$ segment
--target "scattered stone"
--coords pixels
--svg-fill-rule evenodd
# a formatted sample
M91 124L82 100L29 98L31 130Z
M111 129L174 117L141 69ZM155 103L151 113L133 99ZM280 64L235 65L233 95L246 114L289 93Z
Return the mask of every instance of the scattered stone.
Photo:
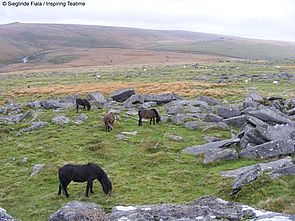
M41 101L37 100L35 101L27 101L27 107L32 108L41 108Z
M74 119L73 122L74 123L78 125L82 124L84 121L88 119L88 116L85 114L83 113L81 114Z
M116 137L117 140L125 140L131 138L122 134L117 134Z
M161 115L161 121L165 123L169 121L169 116L165 115Z
M169 135L168 138L173 141L177 141L178 142L183 141L183 137L182 136L174 135Z
M45 164L37 164L35 165L34 166L32 172L30 176L32 177L36 175L38 174L36 173L39 173L42 168Z
M51 221L103 221L110 221L109 217L99 205L93 203L77 201L72 201L67 203L57 211L50 216L48 220Z
M21 129L20 132L29 132L33 130L39 129L49 124L47 123L49 122L32 122L30 127L24 128Z
M126 115L133 116L137 116L138 115L138 111L136 110L130 110L126 112Z
M52 122L57 124L62 125L66 124L70 122L70 119L67 117L63 115L59 115L55 117L52 119Z
M18 162L21 164L27 163L26 162L30 159L28 157L24 157L23 159Z
M138 132L136 131L132 131L134 132L121 132L121 134L126 135L133 135L133 136L137 135Z
M19 114L15 115L5 116L0 117L0 124L16 124L20 123L23 119L23 114Z
M283 167L273 171L272 176L274 177L278 177L283 175L286 176L291 176L289 175L295 176L295 166L294 164L286 167Z

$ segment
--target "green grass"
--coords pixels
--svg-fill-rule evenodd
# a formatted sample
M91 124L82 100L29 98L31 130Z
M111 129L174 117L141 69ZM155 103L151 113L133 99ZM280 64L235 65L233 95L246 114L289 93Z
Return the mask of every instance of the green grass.
M209 135L225 139L232 137L230 131L218 130L200 131L191 131L182 126L174 125L170 122L157 125L150 125L144 121L144 127L138 127L136 117L126 118L123 112L120 116L120 120L116 122L113 132L105 132L101 118L105 114L104 110L93 109L86 113L89 118L80 126L70 123L63 126L51 124L41 129L17 136L16 131L28 125L27 121L17 125L1 125L0 132L1 143L0 148L0 206L7 209L8 213L24 221L47 220L49 216L64 204L72 200L79 200L101 204L108 213L114 205L124 205L166 203L186 203L196 198L207 195L212 195L262 208L280 212L286 212L295 214L294 206L295 202L295 177L285 177L278 179L272 179L267 176L263 176L241 190L237 196L233 198L229 196L232 179L221 177L219 173L223 170L234 169L262 161L246 160L228 161L218 162L211 165L203 165L203 156L197 157L181 153L181 150L192 145L206 143L204 137ZM95 73L100 72L102 82L118 81L151 82L192 81L197 74L214 74L214 67L220 67L220 72L230 74L234 72L227 71L227 66L239 66L235 73L264 73L270 71L275 72L276 63L258 64L253 65L246 62L236 63L217 63L205 64L209 68L196 70L189 66L185 69L181 66L168 67L160 66L151 69L146 72L151 74L140 74L144 68L101 68L86 70L79 69L72 73L68 70L52 73L35 73L22 78L13 77L9 80L0 81L0 91L5 92L22 88L28 83L34 86L50 85L55 83L64 84L75 84L93 82ZM57 169L67 163L86 163L88 162L98 163L105 169L113 183L114 192L112 197L105 196L99 183L95 181L94 188L95 194L91 194L89 198L84 197L86 183L70 183L69 188L70 199L57 195L58 186ZM224 97L227 102L233 102L241 98L250 91L249 87L254 87L265 96L274 95L289 97L294 96L294 85L284 81L275 86L270 82L251 82L229 85L232 90L243 90L243 94ZM115 135L121 131L138 131L137 136L132 136L124 142L116 140ZM38 113L41 120L50 122L53 117L60 114L47 110L43 110ZM46 164L35 177L30 177L33 166L38 163ZM172 134L179 135L185 137L183 142L170 141L168 137ZM29 99L43 99L49 95L39 97L14 97L16 101L23 102ZM62 112L72 119L78 115L73 109ZM26 155L30 159L25 163L19 163ZM289 68L287 72L294 73L295 69ZM2 102L9 97L3 96Z

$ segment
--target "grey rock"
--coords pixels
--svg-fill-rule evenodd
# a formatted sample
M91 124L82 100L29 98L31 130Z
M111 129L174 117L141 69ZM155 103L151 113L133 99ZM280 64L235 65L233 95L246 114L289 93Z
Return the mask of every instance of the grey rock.
M188 153L196 155L207 153L208 151L215 150L213 151L217 150L220 151L221 149L219 148L223 148L228 147L239 142L241 140L239 139L226 139L228 140L223 140L214 142L201 145L196 145L191 147L185 148L182 152Z
M287 109L286 113L291 116L291 115L295 115L295 108L292 109L288 110Z
M241 115L240 111L236 108L234 107L230 107L218 106L216 110L216 113L220 116L226 119L227 118L229 118L239 116Z
M171 101L181 99L179 96L173 93L163 93L165 94L160 94L156 95L152 94L144 94L140 95L141 99L143 99L145 103L146 102L152 101L157 103L158 105L161 104L165 104L171 102Z
M34 165L32 172L30 176L32 177L38 174L42 168L45 164L38 164Z
M133 116L137 116L138 115L138 111L136 110L130 110L126 112L126 115Z
M117 140L125 140L131 138L122 134L117 134L116 137Z
M168 106L167 104L165 107L165 112L166 110L167 114L173 115L183 113L184 108L182 106L170 105Z
M183 125L187 128L191 130L195 130L203 128L207 128L215 125L214 123L210 122L194 121L191 121L187 122Z
M227 148L229 149L225 149L218 151L209 151L205 153L205 157L204 164L208 164L214 162L222 160L234 160L238 159L238 155L236 150L233 148Z
M24 132L29 132L33 130L39 129L49 124L47 123L49 122L32 122L30 127L24 128L23 128L19 131Z
M23 114L19 114L15 115L5 116L0 117L0 124L16 124L20 123L23 119Z
M29 159L28 157L25 157L18 162L22 164L23 164L27 162Z
M0 207L0 220L3 221L18 221L18 219L16 219L8 214L6 210Z
M265 159L277 156L285 155L295 153L295 143L289 140L285 141L279 140L275 140L277 141L272 141L264 143L260 145L255 146L246 148L241 151L239 156L242 158L246 158L251 159L260 158Z
M52 120L53 123L57 124L62 125L66 124L70 122L70 119L67 117L63 115L59 115L59 116L54 117Z
M189 105L186 106L185 111L192 113L197 113L201 112L201 109L199 107L195 107L195 106L189 104Z
M41 106L46 109L66 109L71 108L76 106L75 101L71 98L69 99L64 99L52 100L54 99L45 100L41 101Z
M37 100L33 101L27 101L27 107L32 108L40 108L41 106L41 101Z
M205 117L204 121L209 122L222 122L223 121L223 117L221 117L215 114L207 114Z
M295 215L290 215L261 210L245 205L240 204L235 202L226 201L222 199L211 196L207 196L195 200L190 203L185 204L181 205L173 204L146 205L138 206L117 206L112 209L111 218L112 221L134 221L145 220L149 221L156 220L175 221L216 220L230 221L231 220L241 220L258 219L261 217L268 217L270 221L272 217L276 217L285 218L291 220L295 219Z
M290 156L275 161L271 161L267 163L254 164L254 165L247 166L232 170L224 171L223 170L220 174L225 177L236 177L236 178L248 171L255 166L258 165L260 166L262 172L270 171L271 172L278 170L281 168L289 167L290 166L294 165Z
M73 122L74 123L78 125L82 124L84 121L88 119L88 116L85 114L83 113L81 114L74 119Z
M256 92L250 92L248 96L252 101L259 102L263 102L263 97L259 94Z
M219 123L215 123L207 125L204 129L204 131L206 131L212 129L219 129L228 130L230 129L228 125L222 122L217 122Z
M110 221L109 217L105 213L103 209L98 205L93 203L77 201L72 201L67 203L57 211L50 216L48 220L49 221Z
M161 121L165 123L169 121L169 116L167 115L161 115Z
M233 195L240 191L244 185L245 185L253 181L259 176L262 174L261 171L261 169L259 165L256 165L252 167L247 171L246 171L237 178L232 185L232 190L231 195Z
M173 116L172 117L171 119L174 124L179 125L184 123L186 119L188 119L187 115L185 114L177 114Z
M148 109L157 105L157 103L153 101L148 101L150 102L145 102L140 106L143 108Z
M261 120L270 124L286 124L295 125L295 123L288 118L284 115L281 112L272 110L269 108L263 108L261 109L249 112L249 116L253 116Z
M90 102L94 102L101 106L103 106L106 102L107 101L105 97L102 93L98 92L91 92L93 93L89 93L87 96L87 98Z
M241 127L245 124L246 120L246 119L244 115L240 116L238 116L225 119L223 122L227 124L229 126L242 128Z
M206 102L208 105L213 106L218 105L220 102L217 100L211 97L207 96L201 96L197 98L197 100Z
M273 170L272 176L277 177L284 175L285 176L291 176L289 175L295 176L295 166L294 164L286 167L284 167L280 168L274 171Z
M217 137L207 136L204 137L204 138L208 143L212 142L221 141L221 139Z
M131 132L121 132L121 134L126 135L133 135L133 136L137 135L138 132L137 131L133 131Z
M114 92L109 96L113 99L113 100L118 102L122 102L126 101L129 97L135 94L135 92L133 88L124 88L126 89L121 89Z
M174 135L169 135L168 137L170 140L179 142L184 140L182 136Z
M135 94L131 96L126 100L124 101L123 106L126 108L130 108L134 106L132 105L139 104L143 104L144 102L144 98L139 95Z

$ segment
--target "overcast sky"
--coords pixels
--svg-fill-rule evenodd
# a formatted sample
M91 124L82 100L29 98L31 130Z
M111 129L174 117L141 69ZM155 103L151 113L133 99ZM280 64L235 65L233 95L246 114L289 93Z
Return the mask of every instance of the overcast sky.
M29 6L25 7L3 6L3 0L0 0L0 23L3 24L14 22L49 23L84 24L118 26L170 30L182 30L211 33L265 39L291 41L295 41L295 0L75 0L85 2L87 6L73 7L68 6L64 7L45 7ZM64 0L46 0L49 2L60 2ZM23 2L26 0L15 0L15 2ZM12 1L14 0L7 0L6 2Z

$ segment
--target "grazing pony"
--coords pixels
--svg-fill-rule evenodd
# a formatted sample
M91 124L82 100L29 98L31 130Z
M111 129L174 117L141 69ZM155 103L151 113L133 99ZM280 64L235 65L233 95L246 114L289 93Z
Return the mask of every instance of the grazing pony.
M160 116L156 109L144 110L146 109L140 109L138 112L139 119L138 124L138 126L142 126L142 118L146 118L150 119L150 125L152 122L153 121L154 126L155 124L155 117L156 119L156 123L159 123L161 120Z
M85 110L86 106L88 111L89 111L91 107L90 102L86 99L82 99L78 98L77 100L76 98L76 111L78 114L79 105L83 106L84 111Z
M110 112L111 113L106 114L103 119L104 121L105 127L108 132L109 132L113 129L113 125L115 121L116 118L115 117L114 113Z
M93 180L98 179L102 186L104 193L110 196L112 193L112 184L104 170L97 165L92 163L89 163L85 165L77 165L67 164L60 168L58 172L60 185L59 183L59 187L58 194L59 196L61 192L62 189L66 197L70 197L67 191L67 187L70 183L71 181L78 182L85 182L87 181L86 191L85 196L88 197L89 189L92 194L93 192Z

